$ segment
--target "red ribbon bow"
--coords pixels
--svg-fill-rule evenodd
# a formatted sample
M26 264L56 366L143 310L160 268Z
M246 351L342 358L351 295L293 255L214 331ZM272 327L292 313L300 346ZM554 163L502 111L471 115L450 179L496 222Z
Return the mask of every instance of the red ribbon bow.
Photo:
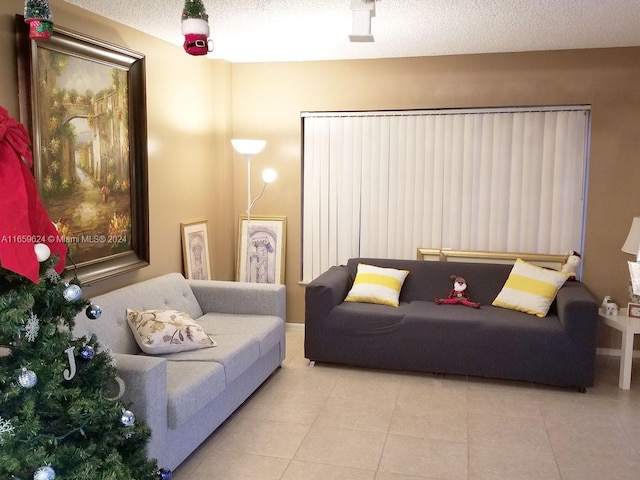
M45 243L50 249L52 254L57 254L59 259L55 267L56 272L61 273L65 266L67 249L46 211L39 195L35 180L30 170L32 159L29 137L24 126L11 117L5 109L0 106L0 263L2 267L24 276L39 284L39 263L34 250L35 243Z

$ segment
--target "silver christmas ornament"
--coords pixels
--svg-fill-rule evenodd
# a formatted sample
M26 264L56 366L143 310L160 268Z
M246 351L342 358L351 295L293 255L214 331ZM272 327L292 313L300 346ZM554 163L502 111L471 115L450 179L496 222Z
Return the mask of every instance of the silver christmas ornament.
M123 410L122 413L121 419L121 423L126 427L130 427L134 425L135 421L135 416L131 411L127 410Z
M34 387L37 383L37 377L36 373L31 370L27 370L24 367L18 377L18 382L21 387L27 389Z
M36 480L54 480L54 479L56 475L54 469L49 466L45 466L38 468L34 474L33 479Z
M72 284L68 284L64 290L63 295L64 299L70 302L74 302L81 298L82 293L81 289L78 285Z

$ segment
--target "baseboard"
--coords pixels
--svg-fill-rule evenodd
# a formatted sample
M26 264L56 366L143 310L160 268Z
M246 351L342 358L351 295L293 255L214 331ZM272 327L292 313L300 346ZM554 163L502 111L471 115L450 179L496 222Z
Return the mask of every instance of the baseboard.
M301 323L286 323L286 329L289 330L304 330L305 328L305 324Z
M597 352L596 350L597 355L622 357L621 356L621 349L601 348L597 348ZM640 358L640 351L634 351L632 356L634 357L632 358Z

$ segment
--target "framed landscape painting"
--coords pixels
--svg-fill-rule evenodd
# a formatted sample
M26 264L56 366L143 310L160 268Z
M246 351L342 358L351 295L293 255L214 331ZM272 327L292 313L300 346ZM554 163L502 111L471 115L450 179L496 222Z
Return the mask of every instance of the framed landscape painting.
M78 276L83 282L92 282L149 265L145 74L144 55L55 26L50 41L41 42L30 39L23 16L15 16L21 119L31 135L35 178L47 212L67 244L70 260L68 268L76 268Z
M240 220L238 236L238 252L236 272L236 280L242 282L280 284L285 284L285 251L286 229L286 217L257 217L251 216L250 220L244 215Z

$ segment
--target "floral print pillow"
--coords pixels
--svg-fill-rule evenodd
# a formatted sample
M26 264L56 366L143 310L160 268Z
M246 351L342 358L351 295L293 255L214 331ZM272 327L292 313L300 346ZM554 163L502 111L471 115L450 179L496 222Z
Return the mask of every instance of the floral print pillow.
M187 313L174 310L155 310L135 311L127 308L127 320L137 343L144 352L150 354L157 354L172 353L216 346L215 342Z

